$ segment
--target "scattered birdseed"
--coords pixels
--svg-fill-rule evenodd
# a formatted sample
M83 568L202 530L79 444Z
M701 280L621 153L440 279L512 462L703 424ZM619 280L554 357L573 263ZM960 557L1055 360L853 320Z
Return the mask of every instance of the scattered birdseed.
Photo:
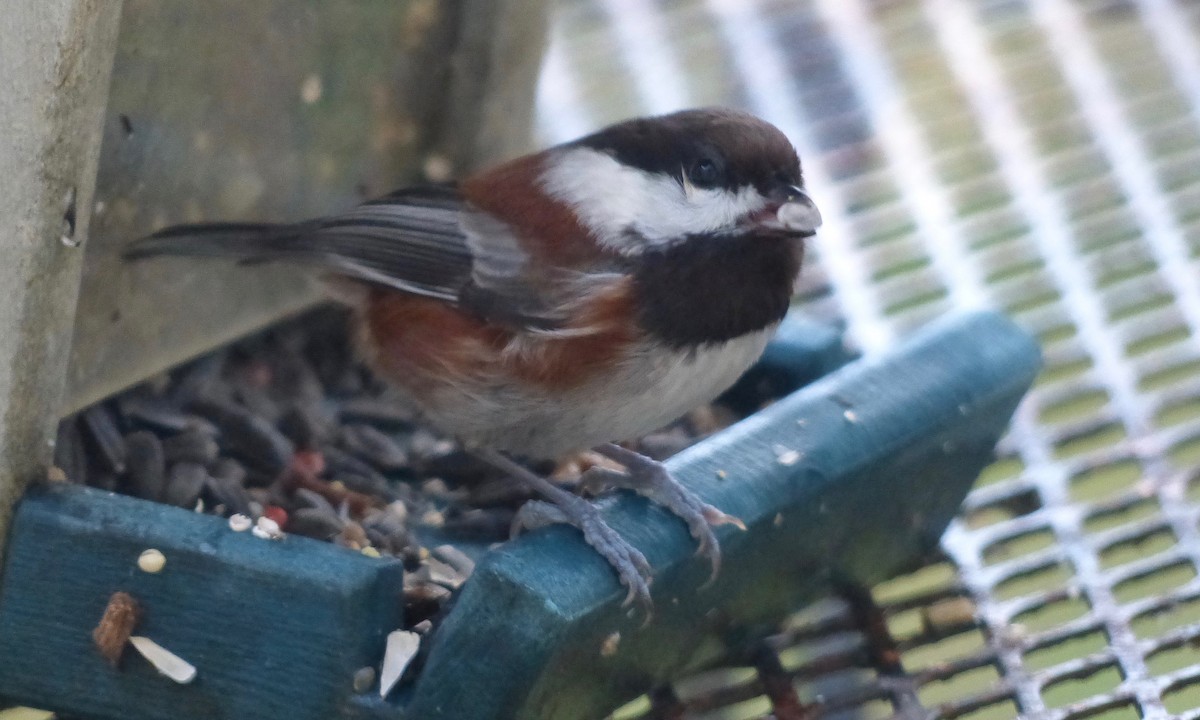
M858 417L856 413L852 410L847 409L843 412L843 416L845 420L851 423L858 423Z
M47 470L47 480L50 482L66 482L68 479L66 472L61 468L55 465L50 465Z
M420 571L426 572L428 580L451 589L455 590L463 584L466 578L453 566L434 557L429 557Z
M274 540L282 539L284 535L277 522L264 515L259 517L255 525L252 529L252 534L256 537L263 539Z
M411 661L418 651L420 644L420 635L412 631L396 630L387 635L386 648L380 672L380 696L385 699L398 682Z
M432 549L432 554L449 565L460 575L465 579L473 573L475 568L475 562L465 553L460 549L452 545L446 544L442 544Z
M621 638L620 632L615 631L603 639L600 648L600 655L603 657L611 657L617 652Z
M129 642L159 673L180 684L188 684L193 681L197 673L195 666L164 648L149 638L142 636L130 636Z
M716 477L721 480L727 479L728 473L724 470L716 470Z
M146 573L155 574L161 572L165 566L166 562L166 558L162 552L156 549L146 549L139 556L137 562L139 569Z
M354 692L359 693L367 692L374 684L376 679L376 670L372 667L367 666L358 669L353 676L352 684Z
M288 515L287 511L280 507L275 505L268 505L262 510L262 515L276 523L276 527L283 528L288 522Z
M777 462L781 465L788 466L794 465L802 459L803 454L798 451L780 446L776 446L775 449Z
M125 592L116 592L111 596L101 619L92 633L93 642L100 653L113 667L118 667L124 647L140 619L141 611L139 604L131 595Z
M378 558L381 557L379 550L372 546L364 546L360 551L363 555L374 558Z
M205 355L61 421L55 442L53 464L63 472L47 476L184 507L223 518L231 530L268 538L299 535L332 542L364 554L401 558L409 569L404 582L405 629L431 632L455 593L474 568L470 558L454 554L456 546L493 547L508 540L513 515L532 496L527 489L464 452L457 444L421 425L410 401L388 388L350 351L352 325L346 312L327 306ZM648 454L667 455L723 429L771 399L764 397L737 411L718 405L701 408L638 443L637 450ZM572 472L612 462L587 454L573 463ZM419 536L437 525L434 553L419 546ZM263 514L277 523L269 533L253 521ZM735 522L723 514L714 521Z
M412 631L420 634L424 634L428 632L432 629L432 623L430 619L425 619L413 626Z

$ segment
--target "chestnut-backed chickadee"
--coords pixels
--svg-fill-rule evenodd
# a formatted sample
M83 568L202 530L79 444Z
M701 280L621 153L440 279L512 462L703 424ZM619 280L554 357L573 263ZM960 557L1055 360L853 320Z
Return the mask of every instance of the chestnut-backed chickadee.
M408 392L432 424L459 439L469 450L525 483L550 502L529 502L518 516L523 526L570 522L613 565L632 598L649 603L650 568L642 554L606 525L593 504L556 486L508 457L552 458L588 447L626 467L627 473L601 472L604 483L636 490L683 518L716 573L721 555L711 525L740 522L698 499L652 460L614 443L658 428L722 393L755 361L786 312L803 256L803 241L821 225L820 213L803 191L798 154L780 130L750 115L727 109L700 109L621 122L593 134L474 174L457 185L404 189L337 215L292 224L214 223L167 228L131 245L126 256L219 255L250 262L283 261L305 265L352 284L366 357L383 377Z

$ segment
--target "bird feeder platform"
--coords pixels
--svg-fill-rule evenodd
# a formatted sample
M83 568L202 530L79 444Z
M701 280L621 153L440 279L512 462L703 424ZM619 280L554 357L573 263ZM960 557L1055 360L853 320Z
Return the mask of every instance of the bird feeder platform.
M915 565L933 550L1039 368L1040 355L1032 339L1000 315L980 313L944 318L884 355L851 362L669 460L668 467L701 498L743 519L747 529L720 528L725 564L714 583L681 521L642 499L622 492L603 508L607 521L645 554L655 569L653 618L621 605L624 593L609 567L571 529L550 526L486 552L447 613L424 640L420 661L386 698L369 679L382 661L386 634L401 626L402 565L292 535L273 543L234 531L221 519L61 482L34 487L16 509L0 590L0 698L94 718L422 718L476 720L510 718L598 718L656 685L745 653L796 608L839 585L870 585ZM133 596L143 611L137 630L196 667L195 679L180 685L128 650L115 667L96 650L92 635L115 592ZM836 333L802 332L792 323L757 371L778 378L789 368L827 369L840 359ZM138 568L138 557L152 547L167 560L157 573Z

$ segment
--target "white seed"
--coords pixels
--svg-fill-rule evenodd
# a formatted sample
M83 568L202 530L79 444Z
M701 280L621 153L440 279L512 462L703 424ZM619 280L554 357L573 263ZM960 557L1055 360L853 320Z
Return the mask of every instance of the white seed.
M281 539L284 535L280 527L276 521L266 516L260 516L252 530L254 536L262 539L277 540Z
M778 464L786 466L792 466L799 462L802 458L802 453L795 450L776 446L776 457Z
M352 686L355 692L360 693L366 692L374 684L376 677L376 672L374 668L369 666L361 668L354 673L352 680Z
M380 696L385 698L394 687L413 658L416 654L420 644L420 634L408 631L399 630L389 633L380 674Z
M856 413L852 410L846 409L843 414L845 420L851 423L858 423L858 417Z
M229 527L236 532L243 532L250 529L254 522L247 516L243 514L234 514L228 519Z
M153 574L162 571L166 563L166 559L163 553L156 549L146 549L139 556L137 562L138 568L145 572Z
M129 641L140 654L156 668L159 673L180 684L188 684L194 679L197 673L196 667L162 647L152 640L143 636L130 636Z

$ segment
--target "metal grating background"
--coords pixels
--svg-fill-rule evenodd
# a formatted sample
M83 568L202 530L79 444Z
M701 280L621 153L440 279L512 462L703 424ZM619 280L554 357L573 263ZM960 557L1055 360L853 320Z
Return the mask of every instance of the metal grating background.
M1163 0L561 0L539 92L539 132L546 143L566 140L622 116L717 103L745 107L776 123L794 140L804 162L808 186L826 216L799 298L808 313L845 321L850 342L869 354L953 306L1001 306L1042 340L1048 364L989 468L943 541L944 558L872 591L887 632L853 603L834 600L800 613L771 644L776 652L753 667L724 667L624 708L616 717L756 718L760 717L1049 718L1200 718L1200 184L1200 3Z

